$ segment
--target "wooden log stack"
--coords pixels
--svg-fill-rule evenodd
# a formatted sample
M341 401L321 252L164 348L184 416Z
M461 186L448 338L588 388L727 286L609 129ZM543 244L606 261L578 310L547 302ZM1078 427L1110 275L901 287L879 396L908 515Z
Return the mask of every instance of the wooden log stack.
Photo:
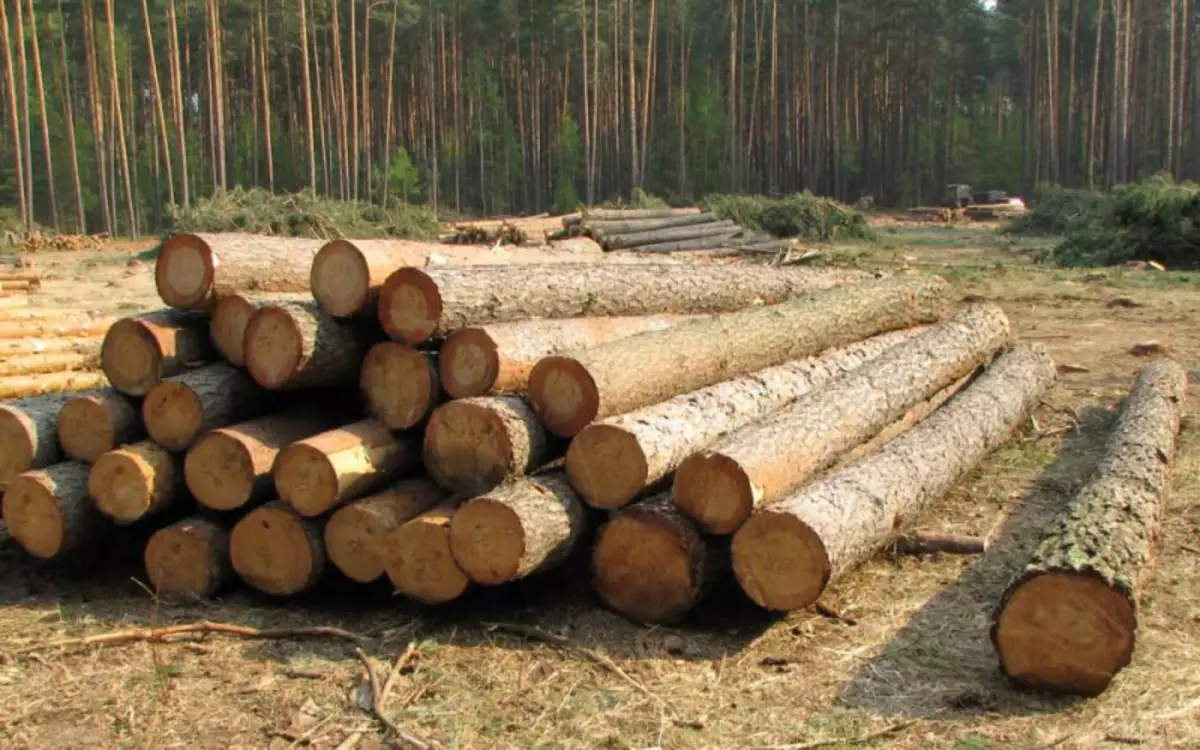
M564 217L561 236L568 237L582 236L594 239L606 251L620 251L658 255L698 251L724 251L737 254L778 253L794 246L793 239L780 239L745 228L730 220L723 220L713 214L693 208L670 209L590 209L579 215Z

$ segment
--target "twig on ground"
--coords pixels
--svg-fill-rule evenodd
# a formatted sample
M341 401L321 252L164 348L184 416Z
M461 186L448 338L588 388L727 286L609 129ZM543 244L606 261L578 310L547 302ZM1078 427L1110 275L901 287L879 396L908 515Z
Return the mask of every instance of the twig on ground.
M841 745L847 745L852 746L865 744L874 740L890 736L910 728L918 723L918 719L898 723L873 732L849 739L828 739L805 743L763 746L757 750L812 750L819 748Z
M387 701L394 685L395 679L410 662L419 655L415 641L409 643L405 651L398 656L384 684L382 694L379 700L381 706L386 706Z
M888 546L895 555L918 555L938 552L950 554L973 555L982 554L986 551L987 543L986 538L953 534L945 534L921 532L913 532L896 536Z
M1145 740L1135 737L1124 736L1112 733L1107 733L1104 738L1106 742L1131 745L1139 745L1144 744Z
M52 649L64 649L122 645L145 642L150 643L169 643L180 636L221 634L256 640L273 640L307 638L335 638L360 643L367 641L364 637L340 628L324 626L299 628L260 629L232 624L211 622L202 622L189 624L124 631L93 636L55 641L29 646L10 652L14 656Z
M857 619L842 613L818 601L814 606L815 611L824 618L835 620L851 626L856 626L858 623Z
M371 713L404 743L420 750L429 750L430 745L419 738L403 730L390 719L386 714L381 700L383 696L375 669L366 654L360 648L356 648L354 653L367 670L371 693Z

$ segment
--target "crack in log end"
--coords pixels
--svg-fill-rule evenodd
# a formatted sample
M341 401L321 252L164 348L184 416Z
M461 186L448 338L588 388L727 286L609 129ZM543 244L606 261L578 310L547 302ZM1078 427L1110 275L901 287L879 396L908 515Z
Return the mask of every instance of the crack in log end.
M530 376L528 395L529 401L542 424L551 432L561 437L572 438L596 418L600 407L600 394L596 383L587 369L575 359L563 356L551 356L543 359L535 366Z
M378 308L378 318L384 330L391 339L414 346L425 341L437 331L444 307L438 286L428 274L417 268L407 267L399 269L389 276L380 293Z

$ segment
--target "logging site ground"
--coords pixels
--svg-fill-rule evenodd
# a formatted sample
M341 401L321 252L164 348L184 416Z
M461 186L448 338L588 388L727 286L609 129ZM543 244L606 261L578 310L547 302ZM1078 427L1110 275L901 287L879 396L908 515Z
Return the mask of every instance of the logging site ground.
M878 268L910 267L947 276L962 294L992 299L1006 310L1020 338L1044 342L1064 373L1023 431L914 524L924 530L988 536L991 545L984 556L877 557L834 586L817 608L777 618L758 611L730 582L677 627L640 627L600 607L570 571L476 595L447 609L419 609L380 590L321 589L281 604L239 589L212 602L156 602L142 581L140 550L115 550L106 568L49 576L7 543L0 546L0 747L371 748L390 743L363 703L365 671L357 646L382 674L414 643L397 674L386 711L399 728L444 748L951 748L959 750L1010 748L1200 747L1200 449L1192 395L1157 553L1139 613L1138 646L1132 662L1099 699L1056 699L1015 690L1000 676L987 628L999 597L1051 518L1090 471L1133 374L1162 348L1191 369L1200 358L1200 275L1133 268L1050 270L1033 262L1040 241L1009 238L993 227L942 227L878 220L878 241L822 248L824 261ZM144 244L86 253L46 253L35 257L46 275L40 295L45 304L113 314L158 307ZM57 640L208 620L266 629L334 626L363 636L361 645L335 637L244 640L220 634L172 645L138 642L70 650L46 646Z

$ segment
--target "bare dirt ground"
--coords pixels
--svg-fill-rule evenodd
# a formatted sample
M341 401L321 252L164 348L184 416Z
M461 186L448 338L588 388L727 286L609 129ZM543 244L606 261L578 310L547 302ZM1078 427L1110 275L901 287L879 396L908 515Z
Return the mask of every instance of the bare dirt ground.
M56 649L52 641L143 627L208 620L271 628L335 625L363 636L362 649L383 676L411 642L418 652L396 676L386 714L404 730L445 748L731 748L808 747L985 750L997 748L1200 748L1200 435L1195 431L1196 393L1193 389L1157 558L1142 599L1137 652L1105 696L1089 700L1051 698L1015 690L999 676L987 633L990 616L1004 587L1053 515L1090 471L1128 383L1146 358L1132 355L1133 346L1157 341L1195 374L1200 355L1200 275L1146 271L1068 271L1036 267L1029 258L1037 243L1006 238L989 228L883 227L879 242L832 249L835 262L943 273L962 293L994 299L1007 310L1020 337L1043 341L1059 362L1083 371L1065 374L1025 430L917 522L920 528L991 536L991 547L983 557L877 558L835 586L817 610L773 618L759 612L732 586L716 592L681 627L639 627L599 608L580 583L586 571L578 566L529 584L485 592L445 610L419 609L375 588L353 588L331 581L315 592L281 603L236 590L214 602L156 603L143 586L136 539L114 546L104 567L90 570L52 570L35 565L0 540L0 719L0 748L140 747L291 748L380 747L395 741L361 706L365 671L350 642L332 638L245 641L217 635L187 643ZM55 299L82 305L152 304L153 286L145 267L128 276L127 257L100 258ZM514 622L553 636L547 641L495 625ZM1130 297L1138 307L1109 306L1116 297Z

